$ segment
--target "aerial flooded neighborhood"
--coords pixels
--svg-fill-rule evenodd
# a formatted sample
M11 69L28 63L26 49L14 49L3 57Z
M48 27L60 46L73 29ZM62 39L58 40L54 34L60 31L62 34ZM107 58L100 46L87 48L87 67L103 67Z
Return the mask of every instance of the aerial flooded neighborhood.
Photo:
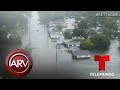
M31 56L33 61L33 65L32 69L28 75L23 78L34 79L120 79L120 23L120 17L119 15L120 12L116 11L24 11L2 12L1 10L0 15L0 28L1 26L0 33L1 33L0 38L1 47L0 48L2 52L1 53L0 59L2 60L1 63L3 63L6 56L10 51L18 48L23 49L28 52L29 52ZM105 62L105 70L101 71L99 69L99 62L94 60L95 55L99 55L101 56L108 55L110 56L110 60ZM3 64L0 67L3 72L0 74L1 78L15 78L5 71ZM94 74L90 74L93 73L114 73L114 76L90 76ZM115 12L119 14L115 17ZM103 13L108 13L106 14Z

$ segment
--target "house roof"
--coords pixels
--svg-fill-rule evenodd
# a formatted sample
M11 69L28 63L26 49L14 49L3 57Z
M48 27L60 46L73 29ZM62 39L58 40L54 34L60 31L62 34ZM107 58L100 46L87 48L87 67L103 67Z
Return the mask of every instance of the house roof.
M54 33L50 33L50 37L53 38L60 38L59 34Z
M74 41L71 39L67 40L64 40L64 43L67 44L71 45L76 44L80 44L80 42Z
M75 56L80 55L80 56L83 55L90 55L90 54L89 50L76 50L78 51L74 51L71 53Z
M80 50L80 48L76 46L70 46L69 45L68 50L75 51Z
M62 30L58 29L54 29L51 31L56 32L62 32Z

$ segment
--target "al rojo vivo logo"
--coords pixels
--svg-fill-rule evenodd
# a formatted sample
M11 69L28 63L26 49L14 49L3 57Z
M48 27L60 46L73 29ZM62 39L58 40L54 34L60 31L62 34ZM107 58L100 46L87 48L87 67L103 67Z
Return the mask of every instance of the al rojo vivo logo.
M100 72L103 71L105 72L106 70L106 62L109 62L110 60L110 56L108 55L101 56L99 55L94 55L94 61L97 61L98 63L98 65L99 73L90 73L90 76L114 76L114 73L109 72L108 74L108 72L106 73Z
M10 52L6 58L5 64L7 71L8 71L13 75L17 77L22 77L26 75L31 71L32 67L33 64L32 59L29 54L30 53L28 53L25 51L21 49L16 49L18 50L12 50L14 51Z

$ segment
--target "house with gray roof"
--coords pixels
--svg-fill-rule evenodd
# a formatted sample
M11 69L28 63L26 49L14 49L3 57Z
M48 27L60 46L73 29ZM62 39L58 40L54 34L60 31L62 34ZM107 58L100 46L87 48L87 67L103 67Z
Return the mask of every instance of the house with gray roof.
M91 57L90 52L89 50L76 50L78 51L73 51L72 54L73 58L78 59L90 58Z
M68 49L69 52L77 51L81 49L80 48L76 46L69 46Z
M66 47L75 46L80 47L80 41L74 41L71 39L66 39L68 40L64 40L64 44Z

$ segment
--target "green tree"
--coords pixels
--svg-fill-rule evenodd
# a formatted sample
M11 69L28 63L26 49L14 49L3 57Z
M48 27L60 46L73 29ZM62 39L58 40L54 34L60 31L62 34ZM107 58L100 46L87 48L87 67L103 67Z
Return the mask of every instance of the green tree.
M25 26L26 24L27 26L27 22L28 23L26 18L20 13L16 11L10 12L6 11L4 12L0 12L0 43L1 45L8 44L12 44L17 43L15 44L20 44L21 42L20 30L22 30ZM19 21L19 25L18 24ZM19 30L18 29L19 26ZM9 35L10 33L10 37Z
M86 19L81 20L78 24L78 28L76 29L80 30L81 37L82 36L85 38L89 37L88 36L88 20Z
M91 50L93 47L93 43L91 39L85 39L85 40L81 42L81 48L87 50Z
M109 18L107 17L104 25L106 25L104 26L110 30L116 31L118 27L116 20L114 18L110 17Z
M120 35L118 35L118 41L120 41Z
M103 34L104 34L110 38L111 38L112 32L112 31L106 28L104 29L103 30Z
M63 33L63 34L66 40L67 39L71 39L72 37L71 32L69 30L65 30Z
M98 25L97 20L98 22L98 18L94 16L88 16L87 18L89 25L88 27L91 28L92 27L96 28Z
M91 37L92 41L94 44L94 49L104 50L108 48L110 44L110 38L104 34L98 34L100 35L95 35Z
M56 26L59 30L61 30L65 27L64 26L60 24Z
M82 19L78 24L78 28L83 30L88 28L88 27L87 23L88 25L87 19Z
M81 33L80 29L74 29L73 32L72 36L78 36L78 38L81 34Z
M89 33L91 36L97 35L97 32L93 29L88 29L90 30Z
M115 18L111 17L102 17L100 18L99 16L98 20L101 25L103 25L103 26L102 30L103 28L103 33L107 35L111 38L111 35L117 36L113 33L116 32L118 29L118 25Z
M72 13L74 14L72 14L75 18L77 22L78 25L77 29L80 29L81 33L81 35L85 38L87 38L89 34L90 33L91 33L90 29L93 28L100 27L101 25L101 29L102 29L104 34L109 36L111 39L111 36L116 37L116 34L115 33L118 29L118 25L116 21L118 19L115 17L96 17L96 13L103 13L103 11L93 11L85 12L87 11L83 12L78 11L74 12ZM83 20L82 17L85 17ZM107 13L111 13L111 12L107 11L109 12ZM113 13L114 13L113 11L112 14ZM89 31L88 29L89 27ZM81 22L78 22L79 21Z

